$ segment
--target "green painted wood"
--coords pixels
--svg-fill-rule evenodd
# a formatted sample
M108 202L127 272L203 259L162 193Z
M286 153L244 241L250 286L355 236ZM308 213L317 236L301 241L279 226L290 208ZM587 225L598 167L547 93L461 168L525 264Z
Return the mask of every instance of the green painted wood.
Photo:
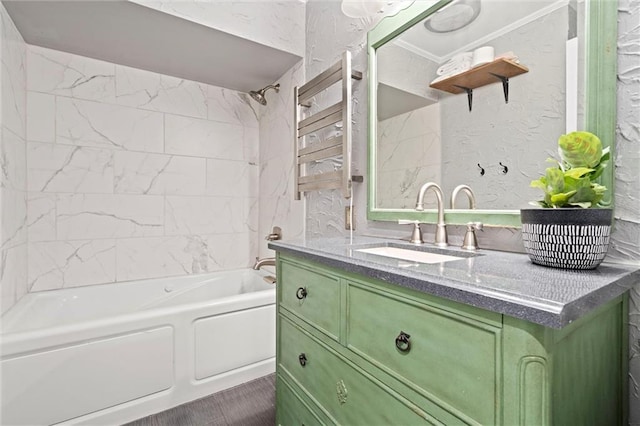
M405 298L423 304L427 304L437 309L449 312L454 315L461 315L473 321L484 323L491 326L502 327L502 315L498 313L489 311L472 306L434 296L415 290L399 286L391 283L362 276L362 275L323 265L321 263L300 258L294 255L286 254L278 254L279 258L285 263L290 263L310 271L319 271L341 281L342 290L341 297L346 298L347 289L346 286L348 282L356 283L360 283L364 285L374 285L378 288L392 295ZM346 299L342 305L342 312L345 312L346 306ZM283 272L278 271L278 278L282 277Z
M503 339L503 411L502 424L509 425L532 425L546 426L550 424L550 418L549 405L551 390L546 369L547 361L547 353L544 342L549 341L550 330L531 323L516 321L505 316Z
M610 147L612 153L610 158L615 159L613 151L615 146L617 114L617 52L617 0L591 0L586 3L589 10L589 23L586 29L587 33L587 70L585 78L586 92L585 129L599 136L604 146ZM601 183L609 189L600 204L607 207L613 207L614 181L614 173L613 160L601 179Z
M463 422L470 424L495 424L499 408L500 371L501 330L457 316L403 299L392 297L387 293L357 285L350 285L348 297L348 347L378 367L400 376L404 381L412 383L424 395L437 403ZM410 335L411 348L407 353L397 349L395 342L401 331Z
M485 310L472 306L430 295L425 293L382 281L369 278L356 274L342 271L342 275L348 283L357 284L375 288L388 294L392 297L398 297L403 299L410 303L413 302L428 306L439 311L446 312L453 316L461 317L473 322L482 323L491 327L502 327L502 315L498 313Z
M393 394L391 390L382 388L371 379L350 366L327 347L322 345L286 318L281 318L280 329L282 344L288 348L282 351L279 361L284 376L289 378L316 401L318 406L323 408L338 424L371 426L440 424L436 421L430 421L428 415L414 405ZM300 365L299 356L302 352L306 355L307 361L305 366Z
M624 315L626 302L624 296L602 307L590 315L560 330L551 329L505 316L503 352L504 425L626 425L626 404L627 370L622 358L627 354L623 336L628 332Z
M286 276L286 280L280 280L279 285L278 299L281 306L291 311L328 335L335 340L339 340L341 324L341 299L340 295L341 287L338 278L330 274L311 269L301 264L289 262L281 262L279 276ZM296 294L300 288L304 288L308 294L301 300L297 298Z
M283 378L278 376L276 380L276 399L277 403L276 410L276 424L280 426L321 426L325 424L313 410L312 405L304 401L296 392L293 387L286 382Z
M620 303L615 308L606 310L565 337L554 345L552 355L552 424L609 425L622 425L622 408L624 395L621 359L623 322Z
M628 303L625 295L597 309L589 315L559 330L549 328L467 306L299 259L278 254L279 294L291 278L300 279L299 275L310 273L331 279L319 280L317 285L339 286L328 306L339 306L337 322L344 328L338 341L295 312L280 306L277 321L277 374L295 390L304 407L278 400L277 405L286 418L297 418L297 411L315 407L324 424L412 424L579 425L627 424L627 325ZM395 349L395 338L401 330L411 335L412 349L404 355ZM348 403L340 404L335 386L342 379L348 391ZM297 357L303 352L307 355L307 367L301 367Z
M585 0L587 4L588 20L586 35L586 62L585 83L586 87L585 114L585 129L599 135L604 146L609 146L613 155L615 137L616 115L616 84L617 58L616 54L617 32L617 0ZM376 49L383 45L426 17L448 4L451 0L443 0L430 7L428 2L417 2L393 16L387 17L368 33L368 73L369 77L368 126L368 196L367 219L382 221L419 220L424 223L436 223L437 215L434 209L421 212L410 210L376 208L376 142L377 86ZM479 221L489 226L512 227L521 227L519 210L479 210L471 212L449 211L445 213L445 221L449 224L465 224L471 221ZM602 183L609 188L601 205L613 206L614 180L614 167L607 168L601 179ZM541 172L545 169L541 164Z

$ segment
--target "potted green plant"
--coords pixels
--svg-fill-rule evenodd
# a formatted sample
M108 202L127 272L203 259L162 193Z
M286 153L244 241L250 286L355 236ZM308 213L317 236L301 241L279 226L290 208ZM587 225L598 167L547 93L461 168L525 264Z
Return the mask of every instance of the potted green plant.
M608 189L597 181L610 161L609 147L603 149L600 139L594 134L582 130L561 136L558 141L558 149L560 160L548 159L554 165L546 169L544 176L531 182L531 186L540 189L544 192L544 198L534 203L543 208L521 210L522 235L525 248L533 263L548 266L569 269L593 269L601 263L607 253L612 217L612 208L600 208L599 203Z

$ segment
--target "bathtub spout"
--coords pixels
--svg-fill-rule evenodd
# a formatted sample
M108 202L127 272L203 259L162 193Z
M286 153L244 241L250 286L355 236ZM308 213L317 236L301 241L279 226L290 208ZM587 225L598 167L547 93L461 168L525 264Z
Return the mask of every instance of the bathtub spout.
M255 270L259 270L261 267L266 266L275 266L275 262L276 262L274 257L269 257L271 258L266 258L260 259L256 258L256 262L253 266L254 271Z

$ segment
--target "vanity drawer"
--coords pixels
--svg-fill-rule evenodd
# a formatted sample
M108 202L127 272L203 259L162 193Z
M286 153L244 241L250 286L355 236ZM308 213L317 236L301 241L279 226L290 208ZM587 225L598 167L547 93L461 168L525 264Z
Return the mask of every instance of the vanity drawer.
M281 286L278 294L280 305L297 315L335 340L338 340L340 328L340 282L337 277L312 270L300 265L282 260L279 274Z
M500 372L501 328L379 290L374 287L349 283L348 297L347 344L351 350L393 376L405 381L414 389L465 423L496 424L500 398ZM401 333L408 335L409 346L403 340Z
M280 426L321 426L324 424L306 403L304 403L293 388L280 377L277 377L276 386L277 397L276 424Z
M301 386L306 394L324 408L326 414L332 416L336 423L353 426L358 425L374 426L403 425L417 425L440 424L436 421L429 421L429 416L412 403L400 401L400 398L384 390L371 380L347 364L345 360L337 356L332 350L318 342L281 315L280 324L280 348L287 348L278 354L279 369Z

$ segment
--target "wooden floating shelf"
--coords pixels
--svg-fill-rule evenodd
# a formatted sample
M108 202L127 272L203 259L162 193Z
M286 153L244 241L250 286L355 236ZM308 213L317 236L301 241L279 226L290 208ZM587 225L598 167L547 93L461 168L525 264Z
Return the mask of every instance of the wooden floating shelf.
M475 89L489 84L502 82L500 77L508 79L521 74L527 73L530 70L525 66L507 59L502 58L479 66L437 82L430 84L430 87L450 93L455 94L465 93L469 90Z

